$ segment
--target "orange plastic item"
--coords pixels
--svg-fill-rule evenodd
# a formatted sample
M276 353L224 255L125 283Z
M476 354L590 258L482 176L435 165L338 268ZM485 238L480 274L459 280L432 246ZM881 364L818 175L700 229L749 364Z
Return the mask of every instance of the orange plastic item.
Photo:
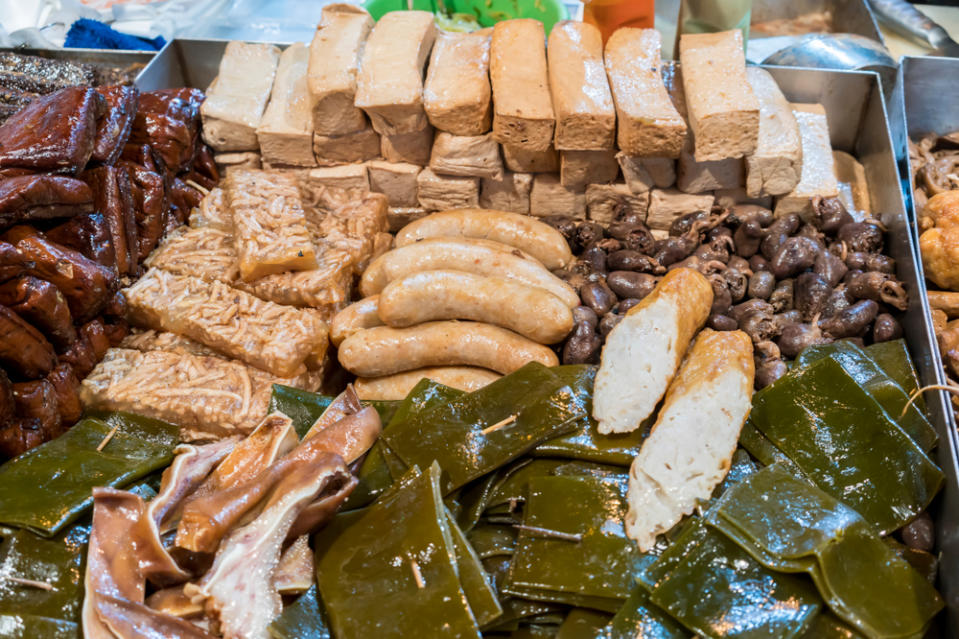
M585 5L584 10L583 21L595 25L600 29L604 43L619 27L653 28L655 16L655 0L584 0Z

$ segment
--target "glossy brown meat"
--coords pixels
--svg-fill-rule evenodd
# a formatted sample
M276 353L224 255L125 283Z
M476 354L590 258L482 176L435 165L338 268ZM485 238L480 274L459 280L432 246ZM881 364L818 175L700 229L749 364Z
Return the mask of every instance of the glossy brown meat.
M198 149L193 162L193 170L197 172L216 183L220 181L220 174L215 162L213 150L205 143L201 142L198 145Z
M18 177L28 175L32 175L36 173L33 170L29 169L13 167L9 167L0 169L0 177L4 178L13 177Z
M161 159L166 169L175 174L189 167L195 153L199 135L199 106L203 98L203 93L195 89L178 89L146 92L141 95L129 142L136 144L149 144Z
M97 357L90 339L80 330L76 341L60 354L59 361L70 365L79 379L85 378L93 369L99 360Z
M103 213L99 211L79 215L47 231L46 236L48 240L77 251L86 257L105 267L116 270L116 258L109 226Z
M51 283L28 274L0 284L0 303L8 307L18 315L43 333L57 349L64 349L76 340L77 335L66 299L60 291Z
M74 250L47 240L40 232L30 226L20 225L8 230L1 238L17 247L24 257L34 263L29 273L54 284L66 297L75 322L85 322L96 316L104 307L118 285L111 271Z
M125 275L135 273L137 264L137 240L133 198L129 175L125 169L109 166L105 166L86 171L82 178L90 185L97 210L103 214L110 232L118 274Z
M17 415L28 420L35 420L39 423L44 442L60 434L60 429L62 422L57 394L52 383L45 379L13 384L14 401Z
M121 159L138 165L151 171L160 172L154 152L149 144L134 144L128 142L124 147L120 157Z
M15 313L5 306L0 306L0 365L25 379L37 379L45 376L53 369L57 361L53 347L40 332Z
M161 175L131 162L122 161L122 166L127 170L132 185L138 242L138 261L142 262L157 245L163 233L169 207L169 201L164 179Z
M122 290L115 292L105 307L102 312L104 317L108 318L121 319L125 318L127 313L127 307L126 298Z
M39 420L17 417L7 422L0 423L0 457L13 458L24 452L41 444L45 441L43 432Z
M34 266L34 263L29 260L14 246L8 242L0 241L0 282L19 276Z
M94 356L96 361L102 360L106 352L111 346L110 339L105 325L101 318L97 318L85 324L80 328L80 333L85 336L92 346Z
M76 422L82 415L83 410L78 391L80 383L70 365L62 362L56 366L46 379L52 387L56 397L63 426L69 426Z
M104 322L104 334L111 347L118 347L126 336L128 336L130 331L129 324L122 318L112 322Z
M0 230L23 221L73 216L93 209L93 196L89 187L82 181L66 176L38 174L0 179Z
M0 167L17 167L64 173L77 173L86 165L93 151L97 115L102 99L93 89L82 87L69 87L35 99L26 107L9 118L0 128Z
M121 86L102 86L95 89L105 99L106 109L104 114L97 122L94 146L91 160L106 165L114 165L120 156L129 137L137 107L139 92L135 87Z
M6 424L15 417L15 408L12 383L4 370L0 367L0 425Z

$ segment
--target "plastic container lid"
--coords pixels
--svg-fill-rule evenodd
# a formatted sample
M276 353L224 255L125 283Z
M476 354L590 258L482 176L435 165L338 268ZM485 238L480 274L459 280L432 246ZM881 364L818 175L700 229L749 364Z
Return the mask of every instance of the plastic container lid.
M555 23L569 18L567 10L560 0L443 0L443 5L449 12L470 14L475 16L482 27L492 26L499 21L516 18L532 18L542 21L547 35ZM376 21L387 12L408 9L407 0L367 0L363 6ZM436 12L440 5L438 0L413 0L412 9Z

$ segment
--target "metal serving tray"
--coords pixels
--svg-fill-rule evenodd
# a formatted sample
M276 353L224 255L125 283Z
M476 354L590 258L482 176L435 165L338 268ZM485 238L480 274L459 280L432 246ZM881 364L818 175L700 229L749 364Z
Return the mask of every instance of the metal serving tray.
M910 292L910 305L903 319L905 335L923 384L943 383L942 370L932 328L921 264L918 258L917 242L899 185L896 157L878 75L871 72L823 70L782 67L767 67L790 102L822 103L828 115L832 147L855 154L864 166L874 207L889 230L889 252L897 261L898 274ZM956 451L959 446L948 399L943 392L926 394L931 418L941 438L936 457L946 476L943 494L937 498L936 509L940 563L940 588L949 608L949 626L959 627L959 468ZM181 86L206 88L214 78L227 41L178 39L169 43L140 75L137 82L142 91ZM941 635L959 638L951 629ZM951 95L959 97L959 86Z
M755 23L784 18L789 19L815 12L828 11L832 14L832 32L857 34L884 43L880 30L866 0L794 0L787 2L780 0L754 0L751 11L751 22Z
M0 47L0 52L27 55L57 60L120 68L124 68L139 64L145 67L155 56L157 52L78 48L60 49L44 49L21 47Z

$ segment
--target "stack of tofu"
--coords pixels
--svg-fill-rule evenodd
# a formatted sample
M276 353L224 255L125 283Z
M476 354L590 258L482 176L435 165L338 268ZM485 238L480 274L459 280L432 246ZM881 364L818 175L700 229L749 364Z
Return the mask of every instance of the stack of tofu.
M620 28L604 46L597 28L574 20L556 24L547 41L539 21L517 18L474 33L448 33L435 28L432 13L413 11L392 11L375 24L365 11L352 5L327 5L310 47L296 44L281 53L271 45L230 43L203 108L205 138L218 152L218 161L226 167L259 163L269 167L305 167L313 184L375 191L387 195L391 230L431 211L481 207L541 216L566 215L609 224L615 216L645 219L652 230L665 230L677 215L745 201L775 208L778 214L808 211L810 197L840 195L840 180L852 181L863 173L851 155L831 152L825 113L816 105L790 105L770 75L760 68L746 68L740 32L683 35L679 46L682 72L662 62L660 34L652 29Z
M190 224L171 233L147 259L148 273L124 291L130 322L146 331L132 334L84 381L81 394L86 407L137 412L180 424L182 439L193 440L248 433L266 413L273 383L315 391L321 384L327 359L328 323L333 314L348 304L354 278L374 256L388 249L392 239L386 231L386 200L383 195L311 188L297 172L234 168L221 187L211 191L190 218ZM316 196L304 203L304 191Z

